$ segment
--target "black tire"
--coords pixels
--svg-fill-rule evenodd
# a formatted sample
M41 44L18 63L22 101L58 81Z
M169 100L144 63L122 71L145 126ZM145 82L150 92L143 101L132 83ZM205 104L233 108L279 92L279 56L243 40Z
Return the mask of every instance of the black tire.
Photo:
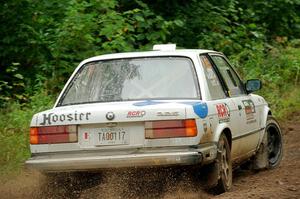
M265 132L267 137L267 148L266 146L268 157L268 164L267 168L272 169L278 167L279 163L280 164L283 154L283 141L282 132L278 122L276 121L274 117L270 116L268 116L266 126Z
M253 170L269 169L277 168L281 161L283 154L283 139L281 129L278 123L273 116L268 116L267 119L266 126L263 139L259 149L256 154L253 160Z
M223 134L222 133L218 142L218 146L217 159L213 168L216 169L214 172L218 174L215 176L218 178L216 186L213 188L213 192L217 194L220 194L226 192L230 190L232 186L232 170L231 153L229 144L227 139L225 135Z

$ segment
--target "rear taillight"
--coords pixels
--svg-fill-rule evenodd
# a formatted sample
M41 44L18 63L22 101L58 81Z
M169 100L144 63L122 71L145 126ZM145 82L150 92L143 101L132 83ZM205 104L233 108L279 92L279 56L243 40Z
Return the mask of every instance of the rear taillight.
M69 143L76 142L78 141L77 130L77 126L75 125L69 125L65 126L57 126L37 127L31 127L30 130L30 144L43 144L62 143Z
M164 138L185 137L192 137L197 136L197 128L196 123L194 119L190 119L186 120L176 120L156 121L151 121L145 122L145 138L147 139Z

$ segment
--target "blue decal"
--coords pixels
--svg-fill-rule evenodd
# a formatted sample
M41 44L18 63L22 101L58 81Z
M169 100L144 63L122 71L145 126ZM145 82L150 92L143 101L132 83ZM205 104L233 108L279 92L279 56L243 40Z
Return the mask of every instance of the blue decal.
M154 105L166 103L167 102L160 102L156 101L148 100L147 101L139 102L132 104L135 106L145 106Z
M201 103L197 103L193 105L194 112L201 118L205 118L207 116L208 112L208 107L206 103L203 103L199 102Z

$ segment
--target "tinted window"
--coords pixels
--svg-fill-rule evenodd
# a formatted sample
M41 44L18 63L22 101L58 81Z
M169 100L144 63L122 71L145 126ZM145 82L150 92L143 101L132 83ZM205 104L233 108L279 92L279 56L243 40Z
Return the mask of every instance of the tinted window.
M224 58L220 56L212 55L211 57L225 81L227 86L228 87L230 96L237 96L241 95L245 93L243 87L243 86L239 78L235 72L230 66Z
M221 99L226 97L224 91L217 75L216 74L211 62L209 60L207 56L205 55L201 55L200 57L204 70L206 78L210 93L212 99Z
M130 100L149 99L200 99L197 86L192 62L190 59L182 57L153 57L151 58L144 58L122 59L92 62L83 66L82 70L77 73L75 77L69 85L60 104L63 105L96 102L104 102Z

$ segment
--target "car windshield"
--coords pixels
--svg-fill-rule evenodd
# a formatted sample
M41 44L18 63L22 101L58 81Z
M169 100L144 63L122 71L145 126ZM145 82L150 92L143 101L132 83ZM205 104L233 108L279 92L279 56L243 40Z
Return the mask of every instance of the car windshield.
M200 98L196 82L196 76L193 67L193 63L189 58L183 57L149 57L147 58L140 58L120 59L89 62L81 67L70 83L62 96L59 105L63 106L65 105L100 102L122 101L148 99L198 99Z

